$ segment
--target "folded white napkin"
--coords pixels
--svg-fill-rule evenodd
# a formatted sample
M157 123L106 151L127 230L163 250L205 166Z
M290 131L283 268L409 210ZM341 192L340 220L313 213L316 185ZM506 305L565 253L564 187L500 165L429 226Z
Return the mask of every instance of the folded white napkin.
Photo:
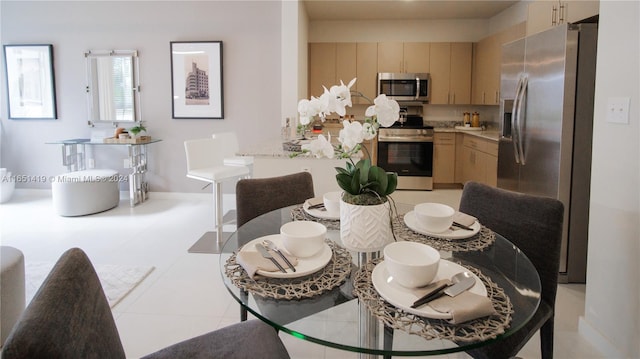
M465 213L457 211L454 215L453 220L453 221L465 226L470 226L474 224L477 220L478 219L474 217Z
M451 314L452 318L448 321L453 324L459 324L471 320L494 314L496 313L494 308L490 299L484 296L466 291L454 297L446 295L432 301L427 304L433 309L439 312Z
M248 273L249 277L253 279L257 271L260 270L270 272L278 272L280 271L274 263L269 259L263 257L259 252L253 251L241 251L236 255L236 260ZM280 256L272 251L269 251L280 265L288 272L292 272L288 266ZM298 258L286 254L284 254L294 267L298 264Z

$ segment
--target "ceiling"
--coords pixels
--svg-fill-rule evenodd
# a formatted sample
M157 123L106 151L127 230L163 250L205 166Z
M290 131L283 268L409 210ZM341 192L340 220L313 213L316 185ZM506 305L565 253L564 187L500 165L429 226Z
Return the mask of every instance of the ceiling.
M310 21L325 20L423 20L446 19L487 19L503 11L519 1L503 0L494 1L474 0L450 0L446 1L436 0L347 0L340 1L331 0L304 0Z

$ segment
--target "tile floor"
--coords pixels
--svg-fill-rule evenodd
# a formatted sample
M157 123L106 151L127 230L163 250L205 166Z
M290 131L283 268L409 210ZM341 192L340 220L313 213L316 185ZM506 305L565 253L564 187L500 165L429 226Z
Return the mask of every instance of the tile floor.
M60 217L54 213L49 190L17 190L11 201L0 205L0 243L17 247L23 251L26 261L55 261L66 249L76 246L85 250L94 264L116 264L151 265L156 268L144 281L112 310L128 357L136 358L171 344L235 322L239 319L238 305L230 296L221 282L216 254L187 254L187 249L206 231L211 228L213 213L210 195L153 193L148 201L134 208L129 207L127 200L123 198L116 209L90 216L71 218ZM584 285L560 285L557 304L555 353L557 358L604 358L577 333L578 319L583 313L585 289ZM280 334L293 358L356 358L357 355L308 343L285 334ZM437 190L430 192L397 191L394 196L398 202L410 203L433 201L442 202L457 207L460 195L460 190ZM524 358L539 358L539 341L535 336L519 355ZM465 354L445 356L449 358L465 358Z

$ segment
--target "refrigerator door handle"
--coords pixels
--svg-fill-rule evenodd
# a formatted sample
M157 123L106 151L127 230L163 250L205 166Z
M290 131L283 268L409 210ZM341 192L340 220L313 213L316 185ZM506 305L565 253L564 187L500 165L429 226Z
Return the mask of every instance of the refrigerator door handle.
M525 114L522 113L523 109L523 105L526 101L528 85L528 78L525 74L522 78L522 84L520 92L520 98L518 102L517 117L517 122L518 150L517 150L521 165L525 165L525 158L523 142L523 124L526 120Z
M514 99L512 109L511 124L512 134L512 142L514 149L514 153L515 161L518 165L520 162L520 158L517 143L519 139L519 134L517 124L517 119L519 115L518 110L518 104L520 100L520 95L522 88L522 84L523 78L520 74L516 88L515 98Z

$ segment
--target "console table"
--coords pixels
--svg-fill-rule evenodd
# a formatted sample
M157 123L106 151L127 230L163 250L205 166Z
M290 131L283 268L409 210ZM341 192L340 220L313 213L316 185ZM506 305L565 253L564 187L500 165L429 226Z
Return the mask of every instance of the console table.
M148 189L148 184L145 180L145 174L147 170L147 145L161 141L161 139L151 139L147 141L136 143L118 143L94 142L89 139L69 139L47 142L47 144L56 144L61 146L62 152L62 164L67 167L67 172L86 170L85 146L127 146L129 167L131 171L128 176L129 185L130 203L132 207L139 203L143 202L147 199Z

